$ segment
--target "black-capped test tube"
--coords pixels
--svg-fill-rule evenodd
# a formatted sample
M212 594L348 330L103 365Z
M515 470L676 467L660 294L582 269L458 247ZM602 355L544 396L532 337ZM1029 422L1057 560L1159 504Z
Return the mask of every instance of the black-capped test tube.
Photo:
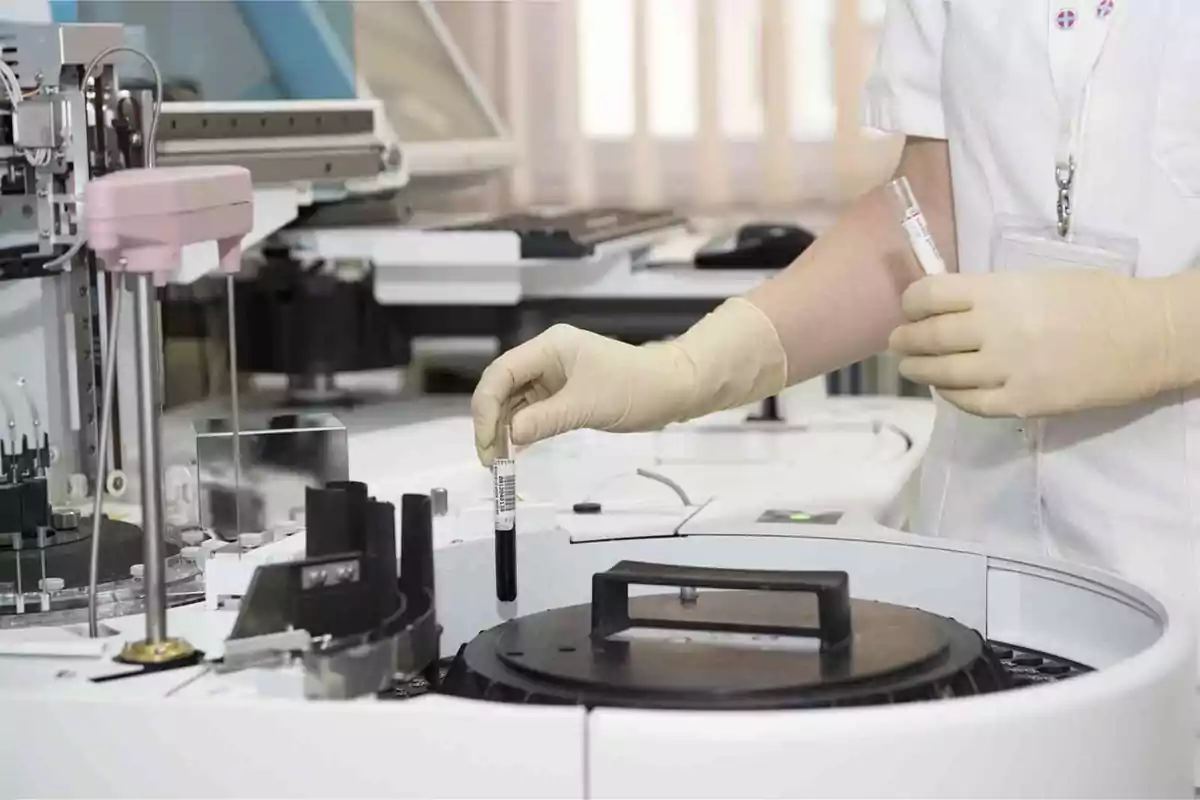
M497 452L492 465L494 500L495 566L497 600L505 603L515 601L517 594L516 537L516 486L515 463L512 457L511 438L511 428L505 423L500 432Z

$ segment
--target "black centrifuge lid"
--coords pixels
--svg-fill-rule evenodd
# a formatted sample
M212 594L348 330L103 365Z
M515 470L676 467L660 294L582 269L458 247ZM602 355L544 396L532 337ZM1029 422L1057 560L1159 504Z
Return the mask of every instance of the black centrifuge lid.
M952 620L909 607L850 599L847 573L731 570L623 562L593 578L593 602L521 617L484 632L461 650L450 670L444 690L461 695L517 702L570 703L587 705L686 708L776 708L871 704L979 693L1004 688L1004 673L976 632ZM676 586L677 592L629 598L630 584Z

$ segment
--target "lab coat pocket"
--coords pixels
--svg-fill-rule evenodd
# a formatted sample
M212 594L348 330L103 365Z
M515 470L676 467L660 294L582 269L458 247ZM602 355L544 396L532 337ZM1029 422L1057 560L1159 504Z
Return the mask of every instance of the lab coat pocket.
M1200 79L1200 15L1193 11L1185 11L1182 3L1176 6L1175 17L1169 25L1160 76L1153 143L1155 157L1173 183L1187 196L1200 198L1200 94L1197 89Z
M1053 269L1098 269L1114 275L1129 277L1135 276L1139 253L1139 242L1135 239L1088 230L1076 230L1069 241L1059 236L1054 225L1001 215L996 221L991 242L991 272L1020 272Z

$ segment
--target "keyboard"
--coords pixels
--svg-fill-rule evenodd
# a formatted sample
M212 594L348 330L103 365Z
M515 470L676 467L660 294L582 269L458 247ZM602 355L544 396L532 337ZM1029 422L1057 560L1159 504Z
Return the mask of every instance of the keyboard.
M466 224L445 227L440 230L481 231L512 231L519 236L521 243L521 258L526 259L582 259L593 255L597 247L606 243L658 230L685 224L686 219L668 210L639 210L620 208L595 208L557 213L516 212Z

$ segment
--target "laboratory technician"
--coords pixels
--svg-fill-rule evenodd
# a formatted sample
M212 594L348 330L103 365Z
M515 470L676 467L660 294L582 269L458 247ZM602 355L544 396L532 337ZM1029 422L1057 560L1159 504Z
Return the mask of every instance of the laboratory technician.
M472 401L480 460L491 462L498 419L512 407L513 440L519 446L575 428L641 431L753 401L888 348L900 354L903 375L934 388L938 406L935 431L923 468L917 532L1013 547L1113 569L1154 586L1196 584L1195 542L1200 528L1200 162L1200 0L889 0L877 66L865 92L866 123L907 137L899 166L922 206L950 273L924 277L897 222L890 195L883 187L863 196L794 265L743 298L731 299L672 342L634 347L561 324L505 354L486 370Z

